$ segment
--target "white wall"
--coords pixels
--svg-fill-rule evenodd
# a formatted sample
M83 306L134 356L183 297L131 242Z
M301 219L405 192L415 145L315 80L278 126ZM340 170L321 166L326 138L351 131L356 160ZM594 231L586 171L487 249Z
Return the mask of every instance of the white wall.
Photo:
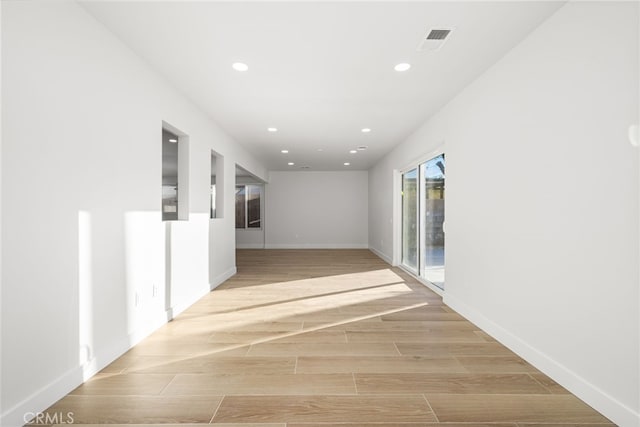
M446 288L445 301L539 367L621 426L639 425L639 321L638 154L627 139L627 126L638 121L638 3L578 2L568 3L370 171L370 245L388 258L392 256L392 187L392 172L444 142L447 158L446 223Z
M235 272L234 203L234 164L239 163L264 180L266 169L175 90L74 2L37 2L3 2L2 7L2 207L2 356L1 401L3 426L23 425L23 414L44 409L80 383L83 377L102 367L166 319L165 308L178 312ZM190 136L190 221L161 223L161 128L163 120ZM208 220L210 149L225 156L225 218ZM165 226L170 230L171 306L165 307Z
M236 248L243 249L263 249L265 246L265 231L264 227L259 229L236 229ZM264 216L263 221L264 223Z
M368 228L368 180L366 171L323 172L304 171L294 172L272 172L266 188L266 248L368 248L367 232Z

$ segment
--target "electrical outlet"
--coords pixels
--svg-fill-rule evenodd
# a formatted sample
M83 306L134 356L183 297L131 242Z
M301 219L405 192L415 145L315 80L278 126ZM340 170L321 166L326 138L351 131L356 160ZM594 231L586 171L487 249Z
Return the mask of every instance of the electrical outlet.
M152 297L156 297L158 293L158 288L156 284L155 283L152 287Z

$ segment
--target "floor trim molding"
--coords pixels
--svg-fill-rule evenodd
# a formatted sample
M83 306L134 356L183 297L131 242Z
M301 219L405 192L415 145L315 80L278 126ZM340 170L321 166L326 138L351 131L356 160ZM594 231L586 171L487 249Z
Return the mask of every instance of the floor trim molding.
M346 244L340 243L318 243L320 244L313 243L309 243L277 244L265 243L265 249L369 249L368 244L356 243L350 243Z
M237 274L237 268L238 267L234 266L233 267L213 278L210 283L210 290L213 290L226 281L230 278Z
M47 385L41 388L19 403L10 409L4 412L0 418L0 424L4 427L19 427L25 424L25 418L33 418L39 413L47 409L58 400L70 392L82 383L83 372L81 367L77 367L68 371Z
M263 243L237 243L236 246L237 249L263 249L265 248L265 244Z
M34 416L38 413L45 410L62 397L66 395L89 378L94 375L170 320L202 298L206 292L189 299L190 302L176 306L155 316L149 327L132 333L125 339L110 348L97 351L95 356L84 365L73 368L54 381L40 389L24 400L0 415L0 425L4 427L22 427L25 423L24 418L26 414ZM234 266L213 279L209 285L211 291L236 274L237 270Z
M514 352L582 400L607 417L616 424L622 426L640 426L640 414L617 400L589 382L565 366L559 363L491 320L450 293L445 293L443 302L476 325Z
M390 265L393 265L392 259L377 249L371 246L370 245L368 249L372 252L377 256L383 260Z

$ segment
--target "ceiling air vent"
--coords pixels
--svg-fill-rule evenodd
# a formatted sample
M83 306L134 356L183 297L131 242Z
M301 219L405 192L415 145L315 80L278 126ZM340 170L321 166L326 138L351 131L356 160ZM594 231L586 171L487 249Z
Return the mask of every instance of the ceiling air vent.
M420 42L417 48L417 51L436 51L440 49L443 45L452 31L452 29L442 28L433 28L428 31L426 35Z
M432 29L429 33L426 38L428 40L444 40L448 35L451 31L450 29Z

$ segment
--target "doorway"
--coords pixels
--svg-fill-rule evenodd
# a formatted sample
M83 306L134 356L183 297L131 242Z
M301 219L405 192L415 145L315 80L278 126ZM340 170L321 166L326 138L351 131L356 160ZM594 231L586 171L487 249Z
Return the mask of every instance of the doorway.
M439 288L444 290L445 276L445 155L442 153L402 173L401 186L402 209L401 220L401 265L409 271Z

